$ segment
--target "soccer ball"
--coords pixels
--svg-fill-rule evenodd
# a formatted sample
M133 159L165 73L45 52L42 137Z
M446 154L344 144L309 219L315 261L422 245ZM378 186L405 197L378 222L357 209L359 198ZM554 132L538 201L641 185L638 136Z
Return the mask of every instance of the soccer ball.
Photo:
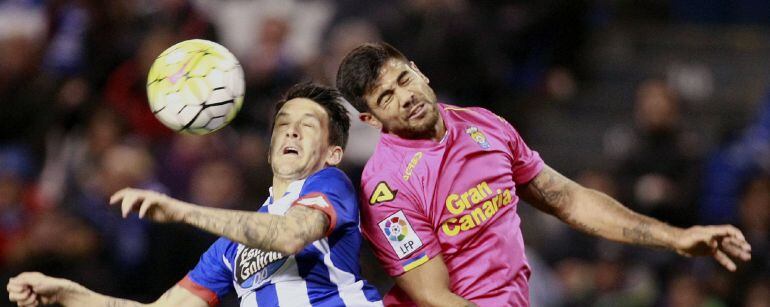
M156 59L150 69L147 84L147 91L150 108L155 116L165 125L174 131L200 135L210 133L227 125L235 116L241 107L244 95L244 83L243 70L234 55L221 45L207 40L193 39L178 43L165 50Z

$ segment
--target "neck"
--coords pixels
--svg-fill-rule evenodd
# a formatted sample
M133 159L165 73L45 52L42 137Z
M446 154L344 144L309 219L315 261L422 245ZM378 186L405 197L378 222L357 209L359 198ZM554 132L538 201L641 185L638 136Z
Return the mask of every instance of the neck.
M445 127L443 119L440 113L439 114L438 119L435 126L435 133L431 139L437 142L441 141L446 133L446 127Z
M287 191L288 187L295 179L290 179L282 178L275 176L274 175L272 185L273 199L274 201L281 198L285 193Z

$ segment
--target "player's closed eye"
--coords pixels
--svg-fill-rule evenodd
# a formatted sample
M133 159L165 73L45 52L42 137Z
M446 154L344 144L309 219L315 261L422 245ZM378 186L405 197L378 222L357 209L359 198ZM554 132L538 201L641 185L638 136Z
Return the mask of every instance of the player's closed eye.
M390 92L385 95L383 99L379 100L381 101L379 107L384 109L385 108L386 108L392 99L393 94Z

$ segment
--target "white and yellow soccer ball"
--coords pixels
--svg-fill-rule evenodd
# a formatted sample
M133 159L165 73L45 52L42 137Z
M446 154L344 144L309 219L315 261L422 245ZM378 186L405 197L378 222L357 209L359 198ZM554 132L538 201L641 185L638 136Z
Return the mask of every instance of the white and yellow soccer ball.
M207 40L193 39L178 43L165 50L157 58L150 69L147 84L147 92L150 107L153 113L164 125L178 132L201 135L215 131L225 126L234 118L241 107L244 97L244 76L242 68L235 56L223 46Z

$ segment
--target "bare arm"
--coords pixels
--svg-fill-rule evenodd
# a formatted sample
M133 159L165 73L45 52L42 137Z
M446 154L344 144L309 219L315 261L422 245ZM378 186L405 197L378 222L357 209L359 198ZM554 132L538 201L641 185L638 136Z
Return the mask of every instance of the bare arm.
M201 229L246 245L264 250L281 252L286 255L295 254L311 243L324 237L330 222L326 214L318 210L302 206L295 206L289 209L285 216L259 213L194 206L183 218L183 222Z
M396 284L403 290L420 306L476 306L475 304L451 292L449 288L450 283L449 278L448 271L442 257L440 255L417 267L395 278Z
M14 302L21 306L38 306L58 303L64 306L92 306L115 307L162 306L177 306L208 307L207 302L183 288L177 285L169 289L157 300L150 305L124 299L116 298L100 294L70 280L50 277L37 272L25 272L9 280L7 287L10 301Z
M684 256L712 255L723 265L731 271L735 270L735 265L726 254L745 260L750 259L750 247L739 230L729 225L719 226L697 226L686 229L671 226L650 217L633 212L605 194L582 186L565 177L546 165L543 170L531 181L517 190L518 194L526 201L542 211L555 216L580 231L615 241L673 250Z
M137 211L140 218L147 218L159 222L179 222L188 224L219 236L223 236L247 246L269 251L275 251L286 255L300 252L306 245L324 237L330 223L329 217L322 211L303 206L292 206L284 216L246 211L233 210L205 207L180 201L152 191L126 188L116 193L111 197L110 203L120 203L124 218L132 211Z

